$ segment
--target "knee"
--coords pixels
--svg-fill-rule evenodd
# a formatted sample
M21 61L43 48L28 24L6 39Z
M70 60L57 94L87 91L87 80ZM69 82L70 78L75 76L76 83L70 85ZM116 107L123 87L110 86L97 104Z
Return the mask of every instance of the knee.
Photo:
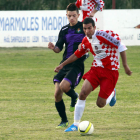
M101 102L97 101L96 103L99 108L103 108L106 104L105 103L100 101Z
M56 92L55 91L54 97L56 100L59 96L60 95Z
M54 97L56 102L60 102L58 101L62 100L62 98L63 92L59 89L61 88L55 88L55 90Z
M63 94L59 92L55 92L54 97L56 102L58 102L62 100L62 96Z
M86 91L84 90L82 90L79 96L80 101L81 100L85 100L87 96L86 93Z
M67 92L70 90L70 87L69 87L63 83L64 84L60 84L60 89L64 92L66 93Z

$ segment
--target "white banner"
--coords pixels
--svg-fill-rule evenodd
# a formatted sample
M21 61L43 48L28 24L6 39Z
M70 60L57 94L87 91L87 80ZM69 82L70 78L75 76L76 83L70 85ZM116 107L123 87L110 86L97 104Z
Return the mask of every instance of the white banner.
M1 11L0 14L0 46L3 47L14 47L14 46L19 47L23 46L26 47L39 46L46 47L48 42L50 41L52 42L56 42L58 37L59 32L62 26L63 26L69 23L68 22L66 15L66 11L62 10L64 11Z
M110 29L114 31L119 34L122 41L125 45L130 46L135 45L139 45L140 47L140 28L133 28L140 24L140 10L134 10L130 9L132 10L104 10L103 13L103 29L106 30Z
M57 41L59 32L62 26L68 24L68 20L66 16L66 11L64 10L55 10L49 11L45 10L47 11L0 11L0 47L34 47L32 46L41 47L47 47L48 42L53 42L55 43ZM99 30L103 29L104 30L112 30L119 34L121 38L123 43L128 46L135 45L140 45L140 29L133 28L136 26L140 23L140 15L139 17L140 10L103 10L103 12L97 12L96 16L98 20L97 21L96 25ZM82 17L82 15L80 15L79 21L81 21Z

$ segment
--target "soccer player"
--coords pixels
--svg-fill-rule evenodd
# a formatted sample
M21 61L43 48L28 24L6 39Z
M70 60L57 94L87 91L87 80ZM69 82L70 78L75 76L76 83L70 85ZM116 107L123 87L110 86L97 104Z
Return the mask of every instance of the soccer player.
M59 71L57 75L55 75L53 81L55 85L55 105L60 117L61 117L61 123L56 127L59 128L68 127L68 121L65 109L65 105L62 98L63 92L64 92L69 96L71 97L71 101L70 110L71 112L75 110L74 109L78 96L74 89L79 83L84 73L84 60L85 60L87 56L85 55L81 57L81 58L74 62L63 67L63 69ZM64 62L67 59L78 49L78 45L82 42L82 40L85 36L83 29L83 27L82 22L79 22L78 19L79 15L79 11L75 4L76 3L72 3L68 5L66 10L67 14L66 14L69 21L69 24L68 24L61 29L59 35L58 40L55 45L49 41L48 48L53 50L56 53L62 52L63 46L65 43L65 50L63 55L63 59L60 63Z
M64 131L66 132L73 131L77 131L80 120L84 111L86 99L88 95L100 85L100 89L96 103L98 107L103 108L106 104L110 103L110 107L111 106L115 105L116 101L116 93L114 92L113 91L117 82L119 74L118 72L119 66L119 55L121 55L123 65L125 72L127 75L131 75L132 73L127 64L127 62L125 50L127 49L125 45L122 44L120 40L119 35L113 32L108 30L106 31L100 30L102 31L96 31L96 27L94 21L90 18L86 18L83 22L83 29L86 35L82 41L81 47L80 50L76 50L76 52L68 59L55 68L55 72L57 72L67 64L68 64L76 60L82 56L87 52L89 51L93 54L94 58L91 68L83 77L84 81L79 97L79 98L76 104L74 114L74 122L69 128Z
M82 10L83 16L83 20L82 21L87 17L92 17L95 22L97 21L97 18L95 18L95 13L98 11L102 11L104 6L104 1L102 0L77 0L75 4L76 4L76 6ZM96 5L96 9L95 7Z

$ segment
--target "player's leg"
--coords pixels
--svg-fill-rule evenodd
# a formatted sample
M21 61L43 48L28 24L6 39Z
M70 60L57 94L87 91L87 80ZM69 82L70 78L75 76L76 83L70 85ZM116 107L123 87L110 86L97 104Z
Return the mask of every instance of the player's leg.
M86 98L90 93L93 89L93 88L90 82L86 79L83 84L81 91L79 95L79 98L75 106L74 117L74 122L70 127L65 130L65 132L76 131L78 130L78 126L79 124L84 111L85 106Z
M54 75L55 90L55 95L54 93L55 99L55 106L58 113L61 118L61 123L55 128L61 128L69 126L68 125L68 120L66 115L65 106L65 105L62 98L63 93L60 88L60 84L59 84L63 77L64 77L65 73L65 71L61 70L63 71L60 71L55 77Z
M65 92L65 94L69 96L70 98L71 96L71 100L70 111L73 112L74 110L74 109L78 96L78 95L71 86L71 83L69 79L63 79L60 85L61 90L64 92Z
M108 99L104 99L107 97L102 97L104 98L100 97L101 95L98 96L96 104L97 104L97 106L101 108L110 103L113 97L115 97L116 93L114 89L112 92L110 92L111 94L106 98ZM99 91L103 94L107 94L105 93L110 91L103 92L104 91ZM116 103L116 99L113 103L114 105Z
M67 95L71 97L70 111L73 112L75 107L76 101L77 103L78 95L75 91L74 89L79 83L80 82L84 72L84 64L82 63L81 62L79 67L79 65L73 66L70 70L66 75L64 79L62 81L60 85L61 90L67 94Z
M59 128L66 127L68 126L68 122L65 109L65 105L62 98L63 93L60 88L59 85L59 83L57 82L55 82L55 106L58 112L60 117L61 117L61 123L55 128Z
M93 88L90 82L86 79L85 80L82 87L81 92L80 92L78 101L77 101L75 109L74 122L75 126L77 123L77 126L80 121L84 111L86 99L87 97L91 92L92 90L93 92Z
M97 77L96 73L97 73L96 69L91 68L85 75L84 73L83 79L85 80L82 87L79 97L78 101L77 102L75 107L74 118L74 124L72 124L69 128L64 131L66 132L73 131L77 131L77 130L79 123L84 111L86 99L87 97L90 93L92 91L99 85L98 75Z
M101 108L103 107L112 101L112 105L111 103L112 107L116 102L115 98L116 94L115 90L114 89L116 85L118 78L118 71L113 71L106 69L102 69L100 81L100 90L97 100L97 106ZM113 98L113 102L112 100Z

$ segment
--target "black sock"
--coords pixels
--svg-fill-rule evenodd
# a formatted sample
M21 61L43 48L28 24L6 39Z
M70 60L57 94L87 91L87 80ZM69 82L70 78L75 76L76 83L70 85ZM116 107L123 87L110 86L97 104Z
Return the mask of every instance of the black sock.
M62 121L64 122L68 122L65 110L65 106L63 100L63 99L59 102L55 102L55 105L60 117L61 117Z
M73 99L76 99L77 98L77 94L75 92L73 88L72 88L66 93L64 93Z

